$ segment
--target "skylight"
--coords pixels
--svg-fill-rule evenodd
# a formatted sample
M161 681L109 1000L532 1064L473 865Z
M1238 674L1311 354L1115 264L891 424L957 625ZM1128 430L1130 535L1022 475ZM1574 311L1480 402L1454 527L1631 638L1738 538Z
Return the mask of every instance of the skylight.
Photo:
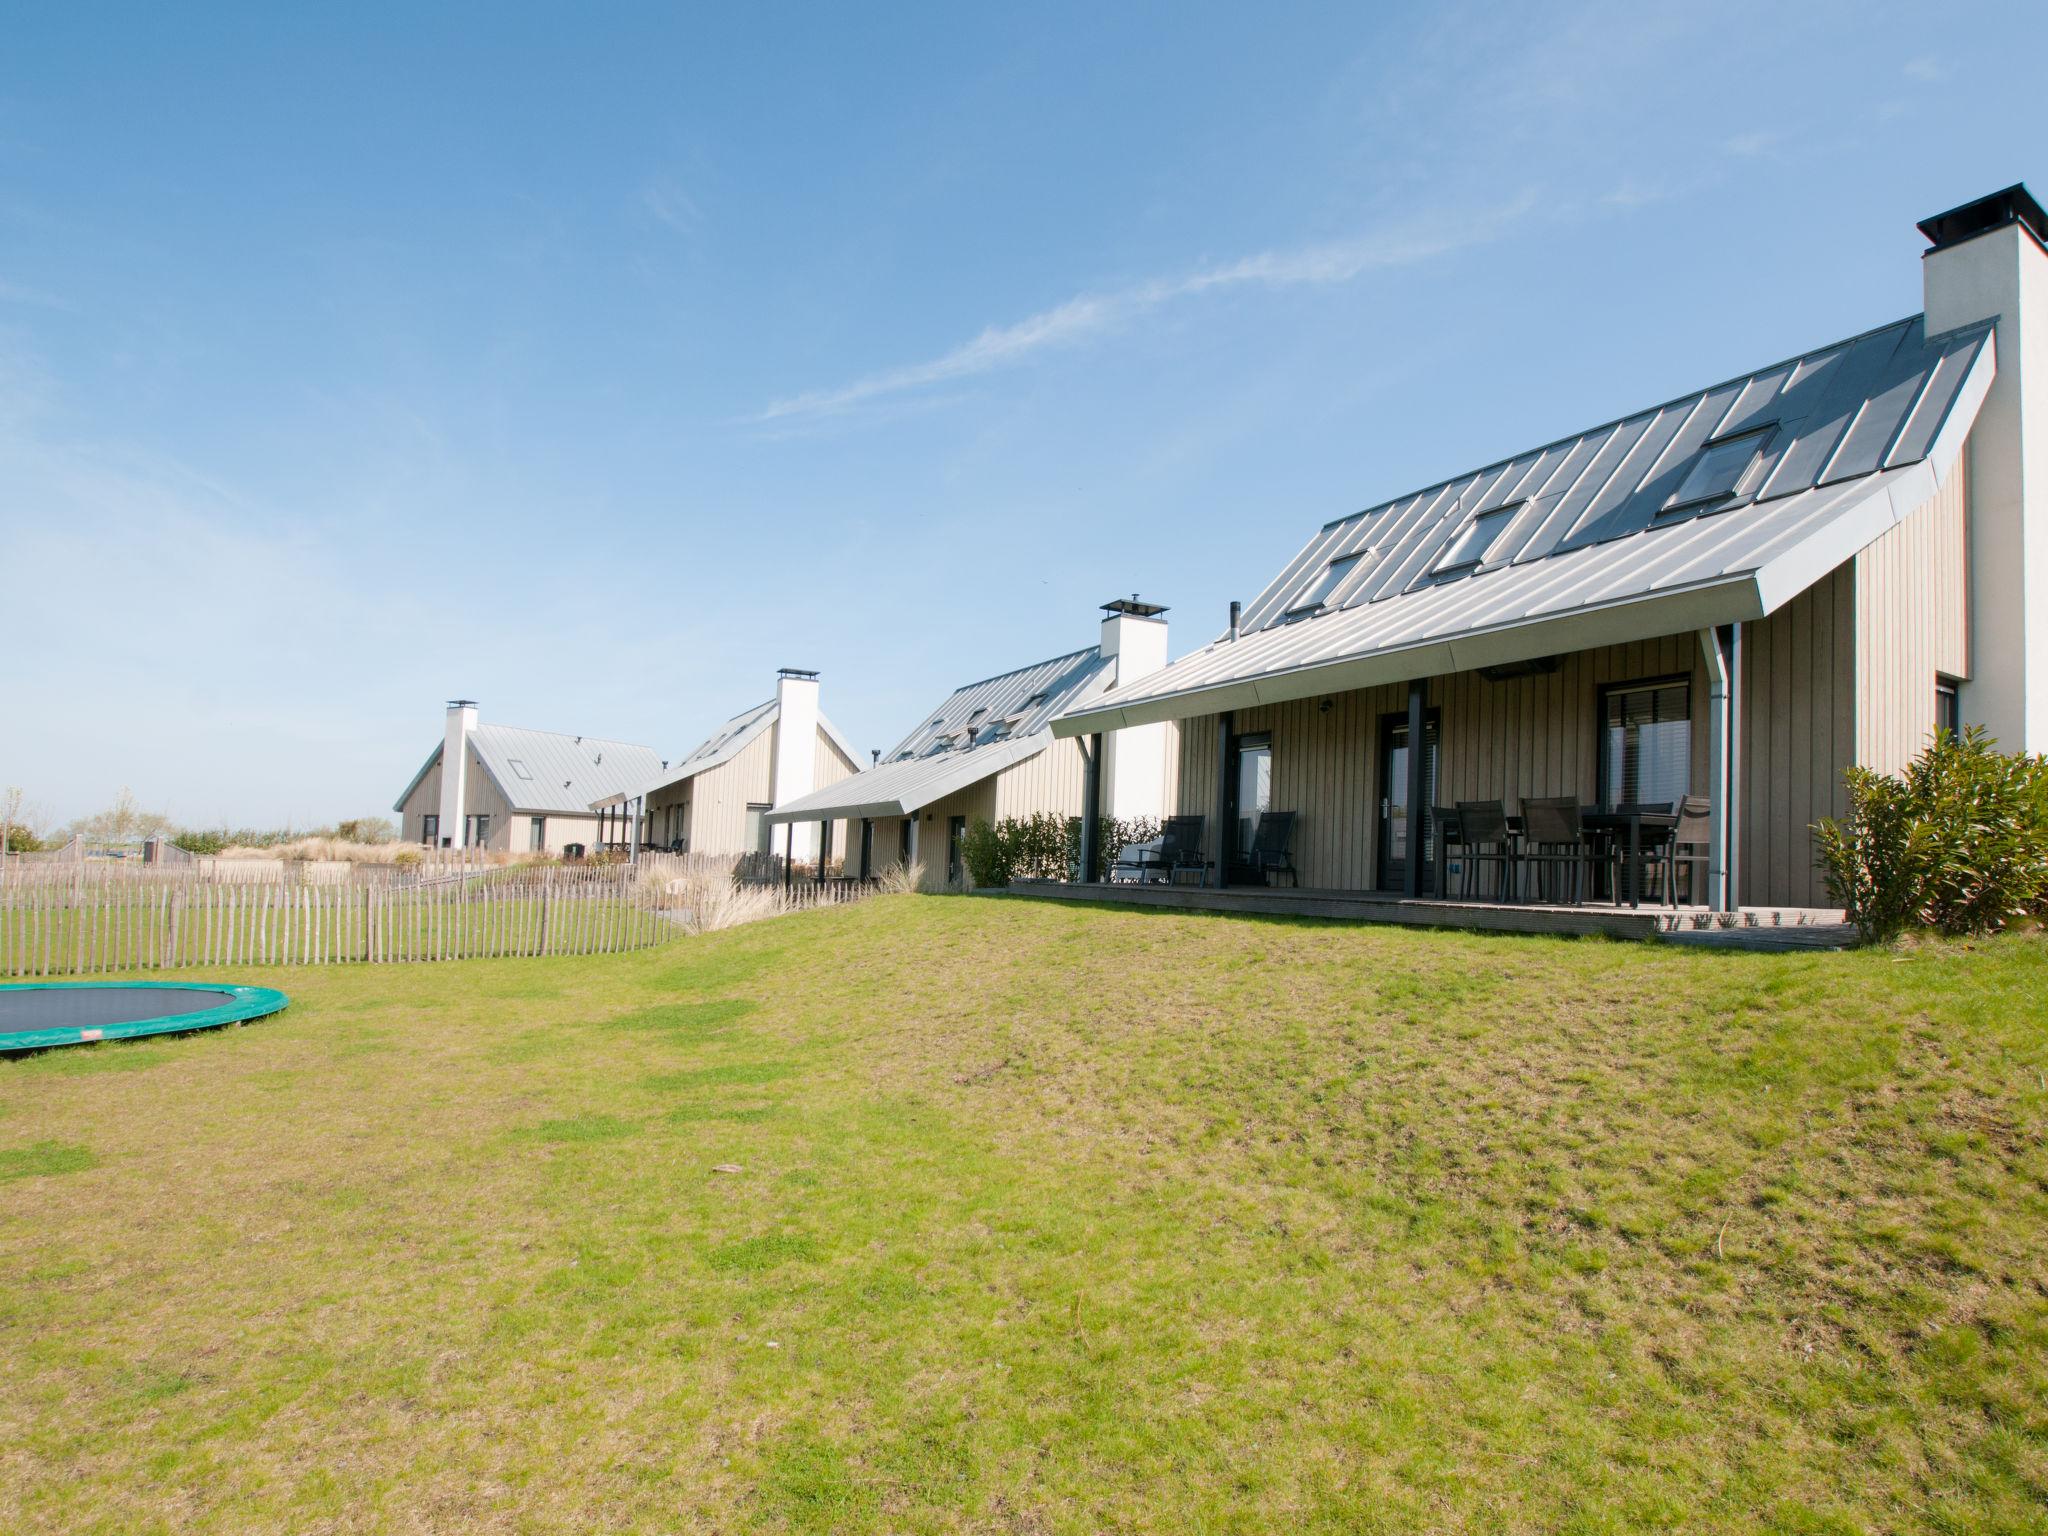
M1661 510L1668 511L1722 499L1740 493L1774 433L1775 427L1765 426L1706 443L1682 482Z
M1448 547L1433 569L1433 574L1442 574L1467 569L1483 563L1519 506L1511 505L1479 514Z
M1323 570L1315 575L1287 611L1291 616L1318 611L1344 579L1351 574L1371 550L1356 552L1333 559Z
M519 778L530 781L533 779L522 759L516 758L508 758L508 765Z

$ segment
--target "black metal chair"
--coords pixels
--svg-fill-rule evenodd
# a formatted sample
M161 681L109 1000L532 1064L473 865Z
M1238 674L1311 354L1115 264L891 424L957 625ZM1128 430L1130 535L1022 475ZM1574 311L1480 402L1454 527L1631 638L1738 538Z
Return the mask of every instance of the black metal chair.
M1464 852L1465 844L1462 819L1456 807L1434 806L1431 810L1431 824L1437 841L1436 860L1438 895L1447 897L1450 893L1450 867L1454 858L1459 861L1461 885L1465 877Z
M1643 850L1646 882L1661 878L1667 903L1674 908L1678 905L1678 871L1682 865L1686 873L1687 894L1697 902L1697 893L1710 868L1711 800L1702 796L1688 796L1679 804L1677 825Z
M1290 811L1265 811L1260 814L1250 849L1247 854L1247 861L1265 883L1271 885L1273 875L1285 873L1292 886L1299 887L1298 875L1291 857L1291 837L1297 813Z
M1516 841L1508 826L1503 801L1470 802L1460 800L1457 804L1464 851L1465 876L1462 894L1470 896L1472 875L1490 865L1496 867L1495 900L1511 900L1515 885L1519 856Z
M1179 872L1188 869L1198 870L1203 885L1207 883L1209 864L1203 857L1202 840L1205 818L1200 815L1180 815L1167 818L1163 824L1159 849L1140 866L1145 875L1160 874L1171 884Z
M1582 824L1582 811L1575 796L1524 799L1522 806L1525 829L1520 854L1523 865L1534 873L1536 897L1540 900L1561 899L1563 904L1577 904L1585 900L1597 847ZM1562 892L1561 898L1555 898L1546 877L1559 876L1555 889Z

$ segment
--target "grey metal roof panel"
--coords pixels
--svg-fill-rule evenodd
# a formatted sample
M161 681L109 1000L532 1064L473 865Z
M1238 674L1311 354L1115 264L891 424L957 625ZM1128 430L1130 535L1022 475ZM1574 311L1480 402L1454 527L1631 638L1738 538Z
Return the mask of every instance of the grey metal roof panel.
M974 749L945 752L932 757L887 762L782 805L764 816L770 822L903 817L1047 749L1055 738L1043 729L1029 738L1004 740Z
M660 762L652 749L641 745L486 723L477 725L470 739L479 760L516 811L587 814L592 802L652 773Z
M1106 685L1114 665L1094 646L956 688L881 760L884 765L927 755L940 740L949 740L948 750L960 751L995 742L1002 722L1010 722L1006 739L1023 739L1044 730L1054 716L1091 689Z
M647 794L682 782L733 760L764 732L772 728L779 718L779 700L771 699L731 718L683 758L671 760L646 779L626 786L609 797L593 802L592 808ZM818 724L849 761L858 767L859 756L849 741L821 711Z
M1052 740L1049 725L1057 715L1103 694L1114 673L1114 661L1092 647L956 688L873 768L779 807L766 819L776 821L900 815L933 802L1043 750Z
M1822 575L1884 529L1908 489L1924 493L1945 475L1996 367L1989 323L1928 338L1916 316L1489 467L1327 524L1250 607L1238 642L1219 641L1126 688L1064 715L1059 735L1200 711L1162 708L1160 701L1246 685L1259 697L1259 681L1392 652L1422 653L1527 626L1550 641L1569 634L1572 615L1710 590L1731 617L1750 617L1761 593L1783 593L1793 571ZM1662 510L1706 444L1767 423L1777 426L1771 445L1741 483L1764 487L1703 508ZM1515 468L1533 461L1545 476L1485 563L1473 571L1434 574L1439 554ZM1346 582L1320 612L1286 621L1286 609L1332 554L1369 543L1380 549L1377 579ZM1712 602L1688 599L1685 615L1718 611ZM1617 632L1624 625L1604 618L1586 632ZM1531 470L1502 494L1522 491Z

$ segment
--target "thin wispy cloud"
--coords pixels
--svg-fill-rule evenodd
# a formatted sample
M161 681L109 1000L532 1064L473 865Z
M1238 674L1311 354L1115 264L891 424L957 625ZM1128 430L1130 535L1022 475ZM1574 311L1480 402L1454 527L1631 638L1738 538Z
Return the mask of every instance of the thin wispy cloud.
M644 211L656 221L679 235L695 237L703 225L703 214L698 204L676 180L667 176L656 176L643 185L639 199Z
M762 422L831 415L872 402L1013 366L1045 350L1081 344L1119 329L1149 312L1175 302L1238 288L1281 288L1348 283L1370 272L1408 266L1491 240L1536 205L1534 193L1526 193L1509 204L1475 213L1440 215L1348 239L1260 253L1177 276L1153 279L1102 292L1082 294L1016 322L988 328L967 342L935 358L880 371L838 387L805 392L771 402L757 417Z

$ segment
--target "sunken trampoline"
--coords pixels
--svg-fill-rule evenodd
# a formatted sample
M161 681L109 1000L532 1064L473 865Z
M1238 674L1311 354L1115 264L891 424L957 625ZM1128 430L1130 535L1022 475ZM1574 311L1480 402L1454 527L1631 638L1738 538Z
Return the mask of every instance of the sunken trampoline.
M257 1018L279 1011L289 1003L285 994L268 988L209 983L134 982L0 984L0 1053L210 1028Z

